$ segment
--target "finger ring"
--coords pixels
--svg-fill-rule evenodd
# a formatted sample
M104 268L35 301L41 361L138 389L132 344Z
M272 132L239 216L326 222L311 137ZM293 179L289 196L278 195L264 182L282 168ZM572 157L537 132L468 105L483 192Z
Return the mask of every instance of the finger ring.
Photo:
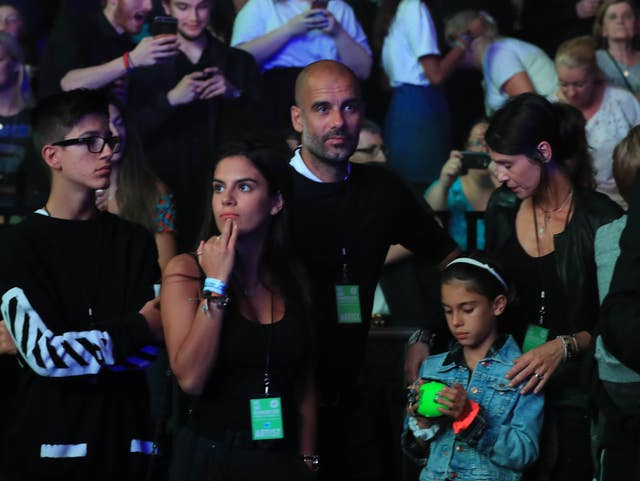
M536 373L537 372L534 372L534 375L538 380L542 380L544 377L544 375Z

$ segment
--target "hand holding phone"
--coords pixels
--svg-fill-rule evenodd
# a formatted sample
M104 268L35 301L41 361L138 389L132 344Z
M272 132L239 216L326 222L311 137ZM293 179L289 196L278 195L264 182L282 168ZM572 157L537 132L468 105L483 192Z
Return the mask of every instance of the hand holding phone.
M469 169L477 169L486 170L491 162L491 158L489 154L485 152L466 151L462 151L461 154L462 167L460 175L465 175Z
M163 34L177 34L177 18L170 16L156 16L153 20L150 30L152 36L155 36Z

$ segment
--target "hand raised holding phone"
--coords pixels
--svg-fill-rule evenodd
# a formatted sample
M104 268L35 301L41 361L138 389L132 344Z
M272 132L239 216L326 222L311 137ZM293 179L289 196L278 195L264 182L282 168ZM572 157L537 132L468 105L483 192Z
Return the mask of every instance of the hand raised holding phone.
M180 80L176 86L167 93L167 99L170 105L175 107L175 106L187 104L198 99L206 82L214 76L214 72L207 69L200 71L196 71L186 75ZM211 68L217 70L217 68L213 67Z

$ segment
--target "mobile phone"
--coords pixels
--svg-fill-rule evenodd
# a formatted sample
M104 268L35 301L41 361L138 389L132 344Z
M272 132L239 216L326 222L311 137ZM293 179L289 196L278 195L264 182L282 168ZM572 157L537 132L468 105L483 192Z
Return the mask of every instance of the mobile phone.
M313 9L325 9L327 8L328 0L312 0L311 7Z
M484 152L462 151L462 170L461 174L463 175L467 173L468 169L487 169L491 161L489 154Z
M164 34L177 34L177 18L170 16L156 16L153 20L150 31L153 36Z

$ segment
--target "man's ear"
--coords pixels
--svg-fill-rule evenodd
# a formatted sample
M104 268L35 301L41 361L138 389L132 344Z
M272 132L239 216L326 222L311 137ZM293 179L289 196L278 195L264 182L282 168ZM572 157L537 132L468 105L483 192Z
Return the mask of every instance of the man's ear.
M41 155L46 164L51 168L55 170L61 170L61 164L60 159L58 154L59 150L55 146L49 145L45 145L41 151Z
M493 304L493 312L494 316L498 316L502 314L506 308L507 304L507 299L505 295L504 294L500 294L494 299Z
M270 214L273 216L277 214L283 209L284 205L284 200L281 192L279 190L273 197L272 201L272 205L270 210Z
M295 105L292 105L290 110L292 126L296 132L301 133L303 132L304 125L302 117L302 109Z

